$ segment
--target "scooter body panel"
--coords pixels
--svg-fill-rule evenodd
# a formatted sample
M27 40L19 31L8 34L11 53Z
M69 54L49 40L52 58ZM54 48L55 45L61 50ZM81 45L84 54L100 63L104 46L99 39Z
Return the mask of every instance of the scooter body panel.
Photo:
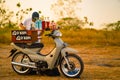
M61 53L63 57L66 56L66 53L72 53L77 54L78 52L78 51L74 49L69 47L66 47L62 49L61 52Z
M61 50L64 46L63 45L63 41L59 38L58 38L54 39L54 40L56 44L56 48L54 48L54 49L49 55L45 57L45 62L46 60L49 66L49 70L50 69L54 68L56 62L60 54Z
M48 64L48 68L50 69L54 68L56 62L59 55L61 51L64 46L63 44L64 42L58 37L59 38L55 38L54 40L56 44L56 48L54 48L54 50L52 52L45 56L43 55L37 54L37 52L30 50L32 49L25 48L21 48L17 46L13 43L10 44L19 51L20 51L26 54L30 57L32 61L36 62L42 60L42 61L46 61Z

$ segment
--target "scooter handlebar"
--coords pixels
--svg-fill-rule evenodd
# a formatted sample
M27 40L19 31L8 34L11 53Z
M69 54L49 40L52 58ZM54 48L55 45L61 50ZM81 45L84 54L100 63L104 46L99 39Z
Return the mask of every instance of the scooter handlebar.
M53 35L51 34L45 34L45 36L49 36L49 37Z

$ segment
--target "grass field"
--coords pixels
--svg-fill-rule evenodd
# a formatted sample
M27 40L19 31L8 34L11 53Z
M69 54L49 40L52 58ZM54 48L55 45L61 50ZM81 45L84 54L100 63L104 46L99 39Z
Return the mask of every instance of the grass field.
M87 29L84 29L80 30L61 30L62 34L63 34L62 39L66 42L72 45L79 44L81 45L82 43L82 45L85 44L102 45L113 45L113 46L115 45L120 46L120 36L119 38L120 34L120 31L107 31L101 30ZM0 43L5 43L9 44L11 41L11 30L13 29L0 29ZM45 43L49 44L47 39L43 34L43 40ZM49 33L45 31L45 32L44 34Z

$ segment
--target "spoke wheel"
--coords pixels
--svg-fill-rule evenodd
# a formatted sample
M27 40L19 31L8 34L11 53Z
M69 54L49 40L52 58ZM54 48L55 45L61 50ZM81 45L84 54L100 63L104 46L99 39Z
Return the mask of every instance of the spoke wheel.
M68 65L65 60L64 57L62 60L60 65L60 69L63 74L68 77L80 77L81 73L83 72L84 66L82 61L80 57L74 54L68 54L66 57L70 66L69 68Z
M25 54L21 52L19 52L15 54L12 59L12 62L20 63L24 64L28 64L30 61L31 63L31 61L28 55ZM13 70L19 74L26 74L30 73L31 69L32 68L29 68L25 67L12 64L12 66Z

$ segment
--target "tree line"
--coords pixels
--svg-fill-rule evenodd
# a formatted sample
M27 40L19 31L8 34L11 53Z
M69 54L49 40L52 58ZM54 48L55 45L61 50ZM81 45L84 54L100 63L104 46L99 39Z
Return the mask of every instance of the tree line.
M58 0L51 5L51 9L54 13L54 14L58 19L57 24L63 28L61 29L68 29L66 30L73 29L81 29L85 27L83 26L90 25L88 26L93 26L94 24L94 22L89 21L89 20L85 15L84 19L80 19L79 16L76 15L76 10L80 10L80 7L78 5L83 1L79 0ZM19 10L15 13L16 12L12 11L6 7L6 0L0 0L0 5L1 3L0 8L0 28L12 28L16 26L17 26L17 25L23 18L27 13L28 15L31 10L32 12L32 8L22 9L21 7L22 5L19 1L16 5L16 6ZM105 23L105 28L103 29L108 30L114 30L119 31L120 29L120 21L117 21L112 23L106 24ZM14 16L16 18L16 22L12 22L11 20ZM38 12L41 13L41 11ZM42 17L44 17L43 15Z

